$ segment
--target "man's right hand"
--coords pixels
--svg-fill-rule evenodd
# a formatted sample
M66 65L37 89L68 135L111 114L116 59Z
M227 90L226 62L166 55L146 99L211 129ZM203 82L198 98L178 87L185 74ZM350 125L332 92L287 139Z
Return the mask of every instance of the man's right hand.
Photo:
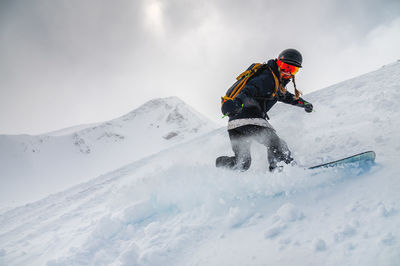
M231 100L228 100L222 105L221 110L224 115L229 116L237 114L241 112L242 108L242 106L239 106L235 101Z

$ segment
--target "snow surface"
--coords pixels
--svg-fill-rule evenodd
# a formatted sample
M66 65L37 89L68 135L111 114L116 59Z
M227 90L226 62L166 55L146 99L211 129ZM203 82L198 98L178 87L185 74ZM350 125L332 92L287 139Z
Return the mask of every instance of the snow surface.
M258 265L400 265L400 188L398 156L400 149L400 108L397 101L400 95L400 63L397 62L370 73L335 85L305 96L314 105L316 112L309 114L298 108L281 104L270 113L271 123L290 146L299 164L309 165L336 159L366 150L375 150L377 154L376 164L371 169L347 168L305 170L301 167L285 167L282 173L269 174L267 169L265 148L253 145L253 164L248 172L234 172L214 167L216 156L231 154L229 141L225 128L217 129L183 144L178 144L62 192L0 214L0 265Z
M119 118L103 123L70 128L59 131L37 136L24 135L20 136L0 135L0 209L9 206L18 205L42 198L52 193L67 189L72 186L123 166L131 162L191 139L216 128L216 126L176 97L151 100L133 111Z

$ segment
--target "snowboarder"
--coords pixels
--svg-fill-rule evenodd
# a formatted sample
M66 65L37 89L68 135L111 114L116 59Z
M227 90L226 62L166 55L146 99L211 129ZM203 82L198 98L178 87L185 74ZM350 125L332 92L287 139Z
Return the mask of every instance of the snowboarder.
M287 165L293 161L290 150L285 142L277 135L275 130L266 119L269 119L267 113L277 101L297 106L304 108L306 112L310 113L313 109L313 105L300 97L301 93L296 87L294 76L302 66L302 55L295 49L286 49L279 54L278 58L269 60L266 64L263 64L261 69L252 76L234 98L224 97L221 109L223 114L229 116L228 128L228 132L234 154L234 157L224 156L216 158L216 166L229 168L244 171L249 169L251 163L250 144L254 140L266 146L268 154L269 170L273 171L278 167L277 163L284 161ZM286 86L292 79L295 90L295 94L288 92Z

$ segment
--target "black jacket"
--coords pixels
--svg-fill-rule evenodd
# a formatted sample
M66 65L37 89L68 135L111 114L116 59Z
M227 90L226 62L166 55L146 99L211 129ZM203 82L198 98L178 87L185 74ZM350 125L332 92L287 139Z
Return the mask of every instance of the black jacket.
M289 104L304 107L305 101L301 98L295 100L293 93L287 92L284 94L279 91L274 97L273 95L275 91L275 81L271 70L273 71L284 88L291 80L283 80L278 77L280 76L276 60L270 60L266 63L270 68L267 67L250 78L244 88L238 94L233 101L231 100L226 101L222 106L221 110L223 114L229 116L229 121L244 118L268 118L267 113L277 101L283 102Z

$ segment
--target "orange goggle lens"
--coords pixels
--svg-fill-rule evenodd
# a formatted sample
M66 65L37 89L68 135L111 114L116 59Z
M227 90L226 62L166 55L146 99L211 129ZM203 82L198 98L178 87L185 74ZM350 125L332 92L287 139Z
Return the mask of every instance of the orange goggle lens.
M299 68L300 67L298 67L291 65L288 64L283 62L284 61L277 60L277 63L281 70L287 74L294 75L298 72Z

